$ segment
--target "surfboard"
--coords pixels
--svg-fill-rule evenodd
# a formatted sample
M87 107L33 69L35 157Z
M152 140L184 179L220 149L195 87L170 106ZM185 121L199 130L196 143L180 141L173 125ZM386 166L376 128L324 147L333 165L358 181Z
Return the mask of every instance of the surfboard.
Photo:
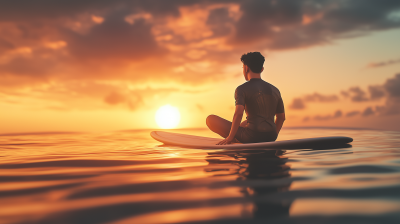
M327 146L325 147L344 145L353 141L351 137L338 136L299 139L269 142L253 143L236 143L225 145L215 145L219 142L224 139L220 138L213 138L191 135L176 133L160 131L154 131L149 134L154 138L154 139L168 145L193 148L200 149L249 149L253 148L276 149L299 149L321 147Z

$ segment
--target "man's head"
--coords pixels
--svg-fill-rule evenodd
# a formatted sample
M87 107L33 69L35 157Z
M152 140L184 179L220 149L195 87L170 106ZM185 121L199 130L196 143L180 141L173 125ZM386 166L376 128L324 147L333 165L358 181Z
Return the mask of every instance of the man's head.
M249 69L254 73L261 73L263 69L263 65L265 60L264 56L262 56L260 52L250 52L246 54L243 54L241 57L241 61L242 61L244 65L248 66Z

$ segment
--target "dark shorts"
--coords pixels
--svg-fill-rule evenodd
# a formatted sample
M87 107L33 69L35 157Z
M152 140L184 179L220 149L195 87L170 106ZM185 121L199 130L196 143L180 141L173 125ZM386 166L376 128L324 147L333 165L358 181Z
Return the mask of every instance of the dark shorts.
M275 132L258 132L248 128L249 127L239 127L235 137L239 142L244 143L249 143L266 142L275 141L277 137L277 133ZM220 117L215 115L211 115L207 117L206 123L209 128L209 129L218 134L222 137L224 138L228 137L232 123L233 122L231 122Z

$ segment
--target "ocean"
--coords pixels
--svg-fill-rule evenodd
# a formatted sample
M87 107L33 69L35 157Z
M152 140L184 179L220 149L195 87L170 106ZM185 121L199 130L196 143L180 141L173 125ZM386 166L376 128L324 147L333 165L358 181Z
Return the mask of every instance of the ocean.
M329 128L283 128L278 140L331 136L350 136L355 140L344 148L281 150L245 149L241 150L210 150L183 148L163 145L150 137L150 130L132 130L98 133L63 132L7 134L0 135L0 223L13 224L38 223L43 224L144 223L289 223L400 223L400 132L376 130ZM169 131L212 137L217 137L211 131L204 129L182 129Z

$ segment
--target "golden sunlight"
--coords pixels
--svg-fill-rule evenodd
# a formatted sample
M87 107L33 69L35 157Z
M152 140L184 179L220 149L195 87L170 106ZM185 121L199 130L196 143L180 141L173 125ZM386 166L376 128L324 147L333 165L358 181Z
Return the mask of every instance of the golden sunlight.
M180 114L179 109L170 105L166 105L161 107L160 107L156 113L155 117L156 121L156 122L160 128L167 129L175 128L179 123L180 119Z

